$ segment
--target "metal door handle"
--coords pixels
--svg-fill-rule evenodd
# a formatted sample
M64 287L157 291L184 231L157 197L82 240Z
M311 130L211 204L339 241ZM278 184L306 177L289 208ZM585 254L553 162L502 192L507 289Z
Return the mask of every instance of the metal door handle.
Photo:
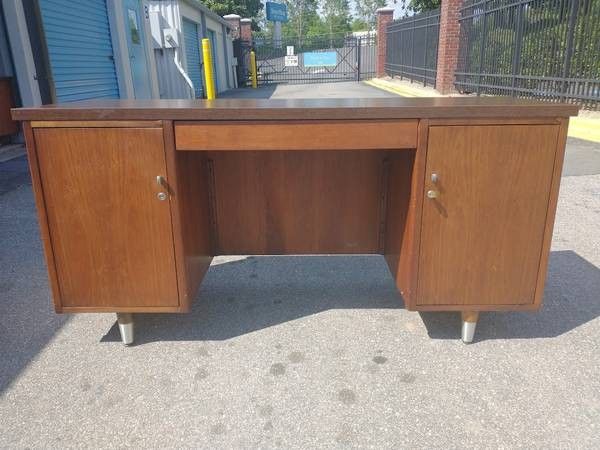
M431 199L435 199L439 197L440 193L439 191L435 190L428 190L427 193L427 197ZM431 180L433 184L437 184L439 180L439 178L438 174L434 172L434 173L431 174Z
M168 196L167 190L167 186L166 181L164 177L160 175L156 177L156 182L159 187L162 190L156 194L159 201L163 201L167 200Z

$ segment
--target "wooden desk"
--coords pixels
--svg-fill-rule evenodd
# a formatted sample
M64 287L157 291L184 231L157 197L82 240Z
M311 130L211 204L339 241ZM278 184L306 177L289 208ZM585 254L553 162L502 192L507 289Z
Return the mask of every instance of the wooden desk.
M13 118L23 121L34 188L56 312L117 312L124 343L133 341L132 312L188 312L214 254L383 254L409 311L462 311L464 341L471 342L479 311L497 310L535 310L541 305L569 117L577 113L576 106L505 98L430 98L424 99L149 101L87 102L13 110Z

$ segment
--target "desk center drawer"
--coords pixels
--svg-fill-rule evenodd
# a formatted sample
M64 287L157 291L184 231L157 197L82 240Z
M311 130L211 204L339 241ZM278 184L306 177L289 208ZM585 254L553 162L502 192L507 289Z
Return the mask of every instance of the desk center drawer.
M211 150L235 151L244 150L352 150L416 148L418 120L369 120L335 121L306 121L206 122L176 122L175 127L176 149L196 151Z

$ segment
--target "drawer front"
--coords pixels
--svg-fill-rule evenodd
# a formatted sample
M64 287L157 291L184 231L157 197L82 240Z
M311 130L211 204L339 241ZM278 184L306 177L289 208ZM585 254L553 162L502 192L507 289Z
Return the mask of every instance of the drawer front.
M418 120L363 120L353 121L241 122L179 122L175 124L176 146L177 150L221 150L225 151L254 150L355 150L416 148Z

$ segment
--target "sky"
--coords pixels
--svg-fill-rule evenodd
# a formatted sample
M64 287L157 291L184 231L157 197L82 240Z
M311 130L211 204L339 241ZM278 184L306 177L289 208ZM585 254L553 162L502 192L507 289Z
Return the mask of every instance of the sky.
M389 0L387 1L387 5L388 7L392 7L395 9L394 14L394 18L402 17L403 13L403 9L401 5L401 1ZM354 1L350 0L353 15L355 12L354 5Z
M394 18L398 18L402 16L404 13L404 11L401 5L401 1L399 0L388 0L386 4L390 7L392 7L395 9L394 14ZM353 14L355 13L355 4L354 0L350 0L351 9ZM262 0L263 4L266 3L266 0ZM277 0L274 1L277 2Z

